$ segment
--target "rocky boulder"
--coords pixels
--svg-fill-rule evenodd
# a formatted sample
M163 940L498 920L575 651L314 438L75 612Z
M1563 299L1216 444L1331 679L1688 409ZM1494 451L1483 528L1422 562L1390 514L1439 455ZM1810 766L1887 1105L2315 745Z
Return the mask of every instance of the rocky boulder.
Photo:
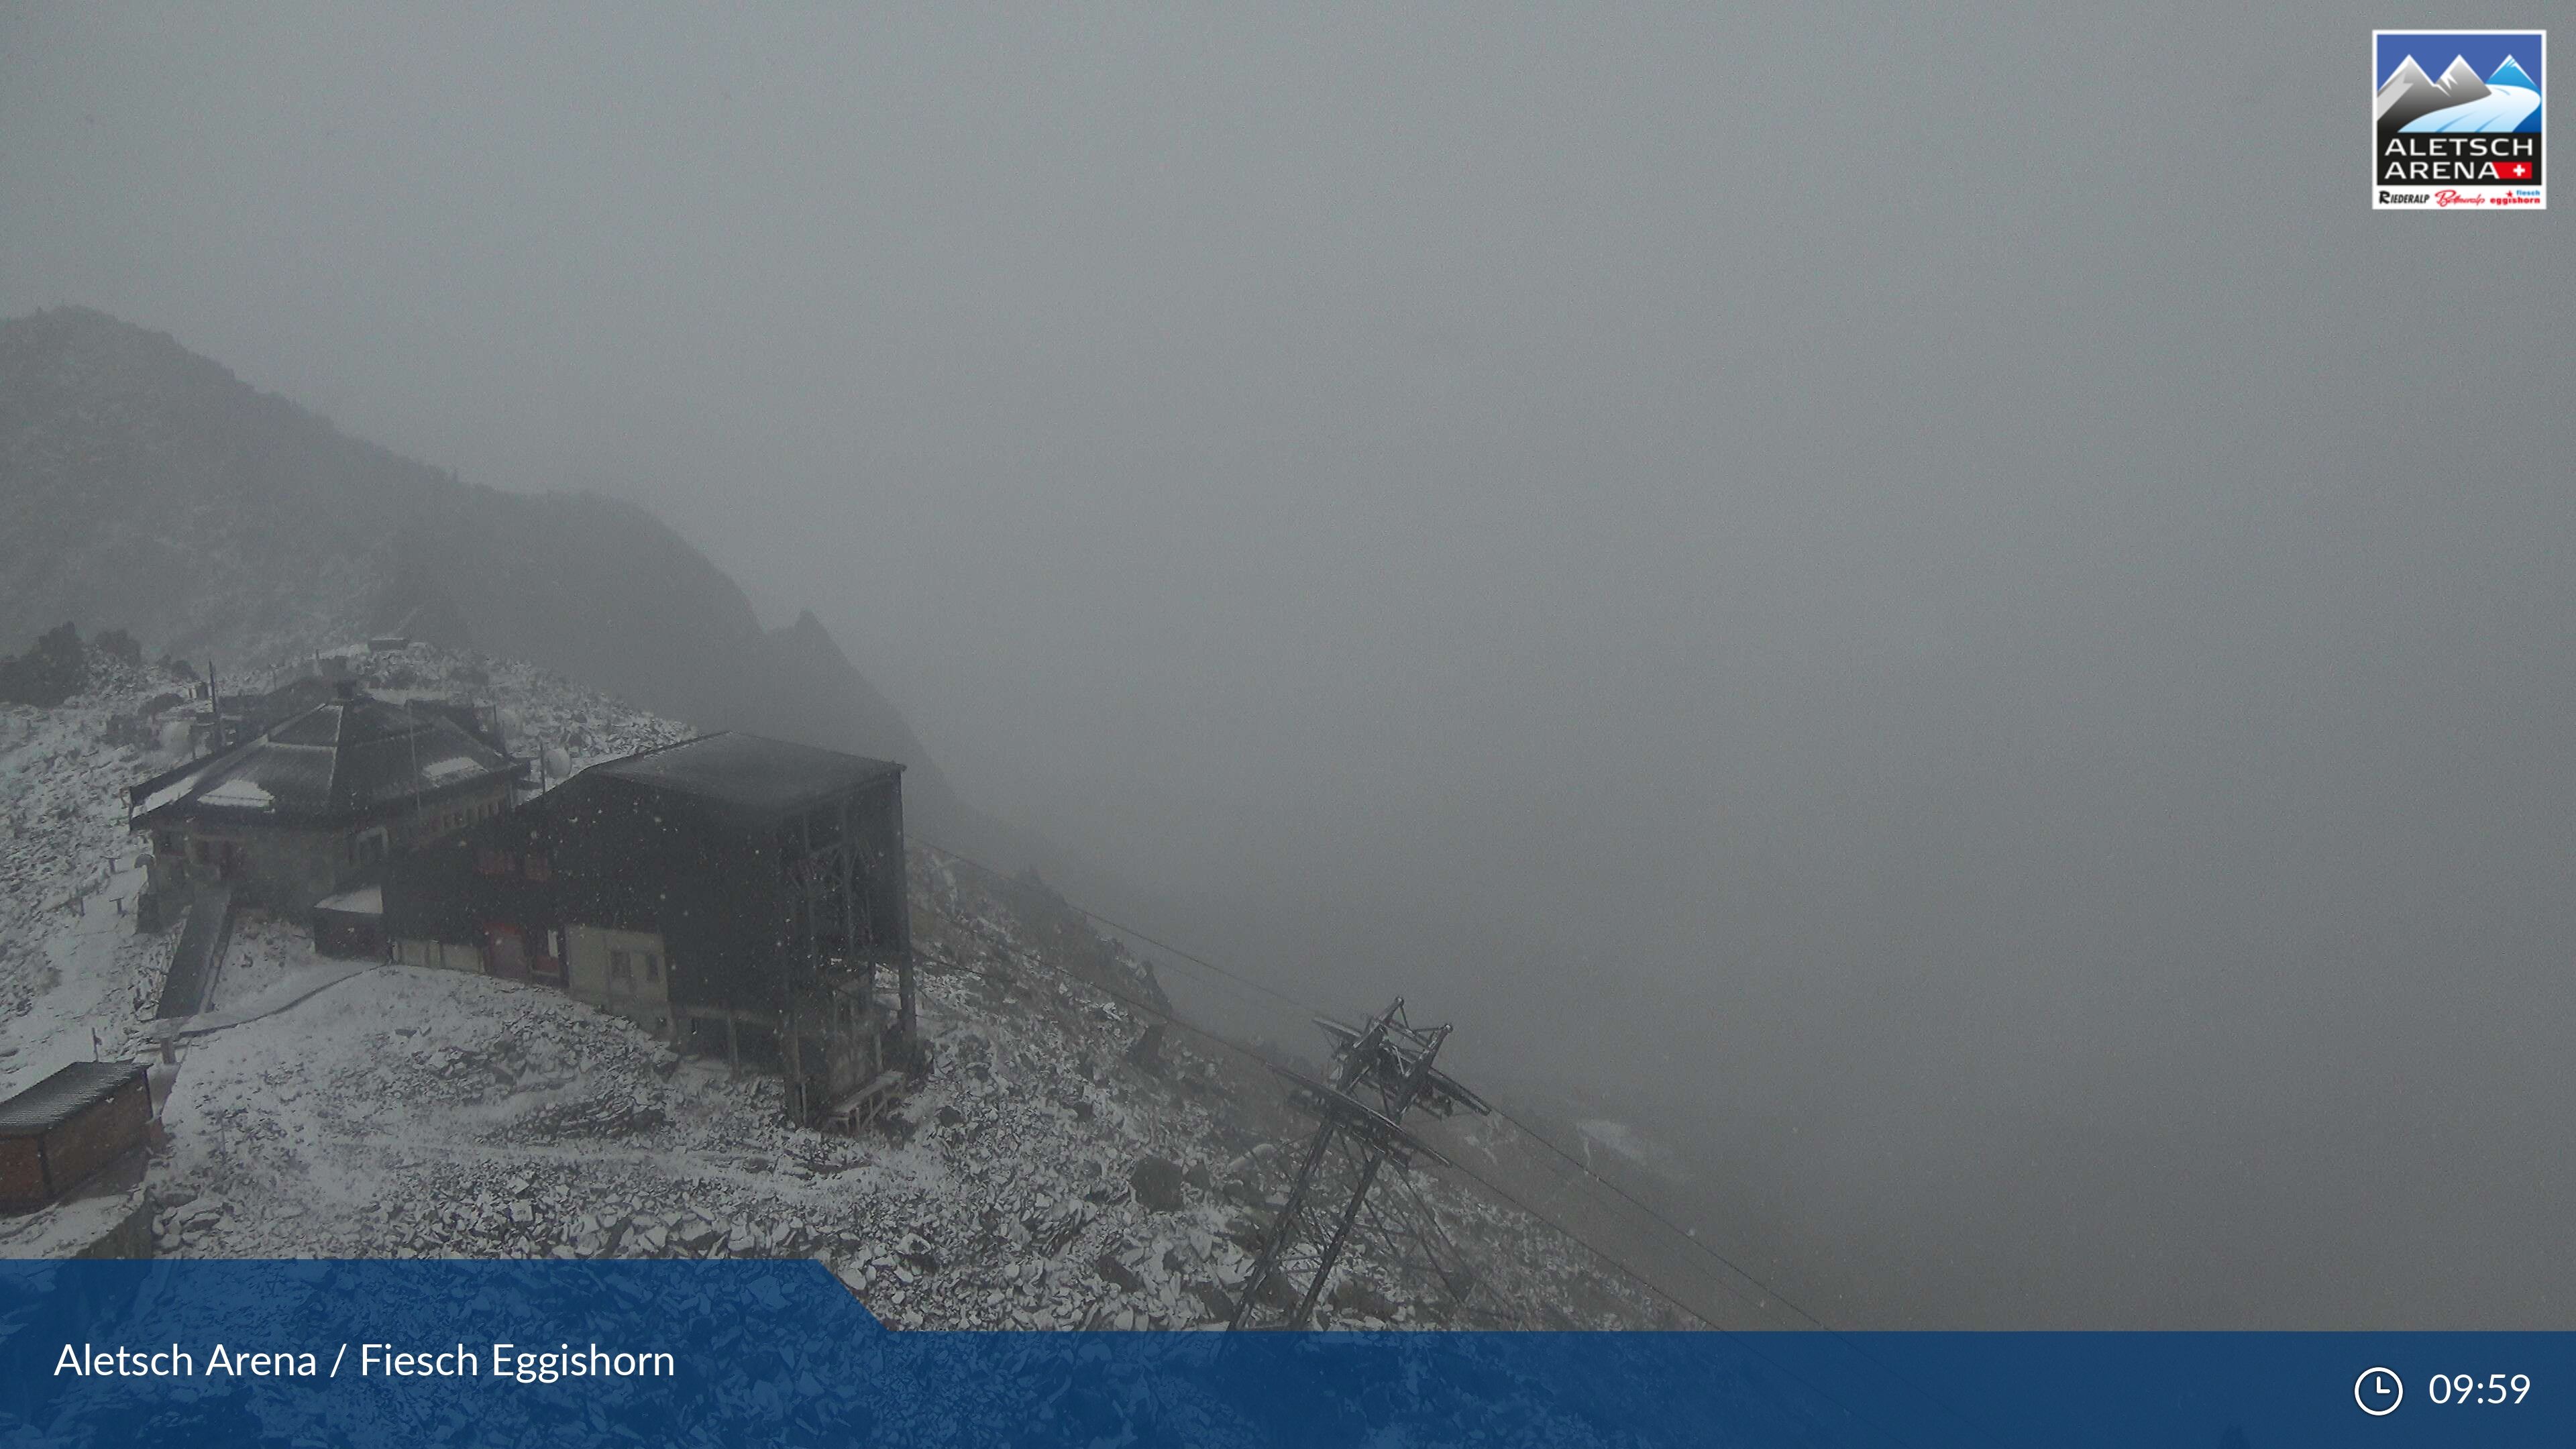
M1152 1212L1171 1212L1180 1210L1186 1203L1186 1175L1179 1164L1161 1156L1149 1156L1140 1160L1130 1169L1129 1180L1138 1202Z

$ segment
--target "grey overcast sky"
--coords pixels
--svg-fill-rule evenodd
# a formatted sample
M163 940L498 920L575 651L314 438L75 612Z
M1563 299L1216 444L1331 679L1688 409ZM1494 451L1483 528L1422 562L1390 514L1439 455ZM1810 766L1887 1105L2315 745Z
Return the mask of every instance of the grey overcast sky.
M0 314L81 302L159 330L395 449L509 489L591 488L646 502L735 574L774 621L812 606L972 798L1135 882L1193 934L1308 996L1358 1011L1397 985L1461 1024L1466 1059L1509 1079L1582 1087L1684 1152L1702 1211L1787 1256L1858 1323L2576 1323L2565 1251L2576 933L2576 578L2566 217L2372 215L2365 207L2370 26L2360 6L734 7L0 5ZM2534 13L2466 2L2445 23L2528 25Z

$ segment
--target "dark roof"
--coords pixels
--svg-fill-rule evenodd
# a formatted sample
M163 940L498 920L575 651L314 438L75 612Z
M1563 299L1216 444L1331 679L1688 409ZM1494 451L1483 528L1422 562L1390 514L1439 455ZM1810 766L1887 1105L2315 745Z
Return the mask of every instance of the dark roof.
M513 762L448 719L417 713L355 692L317 706L232 749L153 778L128 793L138 819L164 810L248 819L349 817L407 799L517 772Z
M223 713L258 726L274 725L307 712L316 705L331 702L337 695L335 682L317 677L304 677L265 693L226 693L220 697Z
M405 702L405 708L416 714L445 718L479 740L496 748L504 747L494 706L462 700L438 700L416 699Z
M56 1128L84 1110L111 1095L128 1082L144 1078L147 1069L139 1063L88 1061L69 1064L26 1090L0 1103L0 1137L28 1137Z
M801 806L859 785L900 775L903 765L736 732L723 732L593 766L588 772L719 802L739 810L765 815L786 814Z

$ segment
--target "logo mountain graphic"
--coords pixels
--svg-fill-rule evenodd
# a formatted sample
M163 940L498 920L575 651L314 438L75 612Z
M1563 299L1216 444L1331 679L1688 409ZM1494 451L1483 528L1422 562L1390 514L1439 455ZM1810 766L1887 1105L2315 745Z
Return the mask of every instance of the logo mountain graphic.
M2457 104L2476 100L2488 94L2488 87L2464 58L2456 57L2435 85Z
M2537 86L2509 55L2490 78L2482 79L2463 57L2456 56L2438 80L2429 77L2410 54L2380 87L2375 100L2376 127L2383 138L2402 132L2513 132L2542 102Z
M2439 94L2433 83L2410 54L2377 92L2375 115L2384 129L2389 129L2429 110L2432 106L2419 103L2424 96ZM2409 114L2394 122L2390 120L2391 113L2402 103L2409 105Z
M2373 30L2373 160L2371 205L2374 210L2431 210L2483 215L2547 209L2544 146L2545 33L2537 30L2466 29L2458 30Z
M2513 57L2509 55L2487 80L2489 87L2511 86L2538 91L2538 85L2519 66Z

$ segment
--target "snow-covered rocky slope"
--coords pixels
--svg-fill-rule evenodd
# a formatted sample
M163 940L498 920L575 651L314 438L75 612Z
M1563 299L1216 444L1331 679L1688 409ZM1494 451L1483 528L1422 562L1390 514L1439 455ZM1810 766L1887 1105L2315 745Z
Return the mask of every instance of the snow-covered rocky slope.
M109 720L170 689L173 681L154 669L132 667L91 649L89 688L56 708L0 704L0 1096L18 1090L61 1064L93 1055L93 1031L107 1046L120 1042L138 1010L149 1012L169 943L134 936L132 919L120 910L141 886L136 843L126 830L123 788L158 767L151 749L105 743Z
M540 986L413 968L323 961L288 923L245 918L206 1019L239 1021L186 1039L162 1115L169 1136L145 1189L160 1252L212 1256L821 1256L889 1323L941 1327L1183 1327L1222 1322L1308 1124L1283 1108L1272 1077L1236 1050L1152 1020L1161 998L1150 971L1043 890L998 881L916 849L912 902L932 1071L884 1130L850 1139L785 1126L774 1080L678 1055L628 1024ZM148 1057L145 1027L172 937L136 936L115 903L137 885L119 790L169 757L98 743L110 719L168 686L150 671L110 665L59 709L12 708L0 722L0 802L8 872L0 906L0 1089L13 1090L90 1051ZM1492 1321L1616 1327L1660 1322L1647 1299L1542 1225L1457 1183L1425 1178L1423 1197L1486 1280L1462 1309L1382 1241L1360 1238L1323 1313L1331 1325ZM688 729L527 666L418 648L342 659L381 694L472 698L495 705L515 750L570 769L688 735ZM0 1236L0 1253L31 1251L32 1238Z

